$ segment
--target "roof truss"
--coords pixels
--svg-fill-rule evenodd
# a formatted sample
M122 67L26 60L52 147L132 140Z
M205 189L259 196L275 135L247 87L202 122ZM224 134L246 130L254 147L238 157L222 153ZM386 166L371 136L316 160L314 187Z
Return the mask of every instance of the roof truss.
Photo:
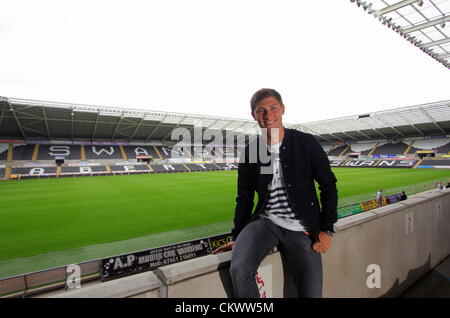
M400 34L405 39L442 64L446 67L450 69L450 37L449 27L450 13L448 1L426 0L406 0L402 1L372 0L367 1L359 0L350 0L376 18L383 24Z

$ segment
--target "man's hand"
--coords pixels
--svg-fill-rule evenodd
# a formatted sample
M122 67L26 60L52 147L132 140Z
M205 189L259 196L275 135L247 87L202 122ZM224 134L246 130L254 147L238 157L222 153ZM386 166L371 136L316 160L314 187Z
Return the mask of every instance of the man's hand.
M216 254L220 252L224 252L232 250L234 246L234 241L232 241L228 243L220 247L219 247L212 252L210 253L212 254Z
M313 247L312 247L315 252L321 253L325 253L331 246L331 237L325 232L320 232L318 238L318 239L313 245ZM305 232L306 235L309 235L309 232Z

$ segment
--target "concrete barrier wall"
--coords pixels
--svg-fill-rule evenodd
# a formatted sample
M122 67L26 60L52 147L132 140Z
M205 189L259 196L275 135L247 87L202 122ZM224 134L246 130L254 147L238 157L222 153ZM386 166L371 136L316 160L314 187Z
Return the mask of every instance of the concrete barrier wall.
M58 293L48 297L49 298L143 298L141 297L152 298L162 297L161 292L165 289L162 283L153 272L145 272L115 280L97 284L87 287L69 290L68 292Z
M324 272L324 297L397 297L431 269L445 259L450 253L450 188L441 191L425 193L413 196L404 201L341 219L335 225L336 233L332 241L332 248L323 256ZM232 287L228 270L231 257L231 251L216 255L211 255L163 267L154 272L148 272L54 295L52 297L167 297L171 298L208 297L224 298L232 296ZM257 279L261 294L267 297L295 297L295 291L289 279L289 271L284 267L280 253L275 251L265 258L258 270Z
M333 241L333 247L324 257L324 297L395 297L399 295L432 268L446 258L450 253L450 189L439 192L418 195L401 202L340 220L336 225L337 233ZM371 264L379 265L381 281L380 288L368 288L366 283L373 270Z

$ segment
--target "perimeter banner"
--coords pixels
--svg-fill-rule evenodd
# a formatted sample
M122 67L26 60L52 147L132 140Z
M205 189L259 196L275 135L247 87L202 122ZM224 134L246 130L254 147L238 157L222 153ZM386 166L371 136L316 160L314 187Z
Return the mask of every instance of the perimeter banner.
M386 200L387 200L389 204L395 203L401 201L401 199L402 193L397 193L395 194L391 194L393 195L386 196Z
M360 203L364 211L368 211L376 208L379 207L376 199L374 199L370 200L364 201ZM382 200L382 206L384 206L388 204L385 197L383 197Z
M360 203L356 203L356 204L349 205L344 207L338 208L338 218L342 218L347 216L359 213L364 212L364 211Z
M101 280L105 281L118 278L139 272L156 270L159 267L184 261L207 255L217 248L231 241L232 239L231 233L228 233L215 236L156 248L102 259L101 264Z

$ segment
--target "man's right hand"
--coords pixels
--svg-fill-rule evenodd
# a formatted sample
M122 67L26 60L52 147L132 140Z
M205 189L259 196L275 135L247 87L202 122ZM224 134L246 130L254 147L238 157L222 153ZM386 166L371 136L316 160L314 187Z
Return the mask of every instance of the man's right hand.
M228 243L220 247L219 247L212 252L210 253L212 254L216 254L220 252L224 252L232 250L234 246L235 241L232 241Z

